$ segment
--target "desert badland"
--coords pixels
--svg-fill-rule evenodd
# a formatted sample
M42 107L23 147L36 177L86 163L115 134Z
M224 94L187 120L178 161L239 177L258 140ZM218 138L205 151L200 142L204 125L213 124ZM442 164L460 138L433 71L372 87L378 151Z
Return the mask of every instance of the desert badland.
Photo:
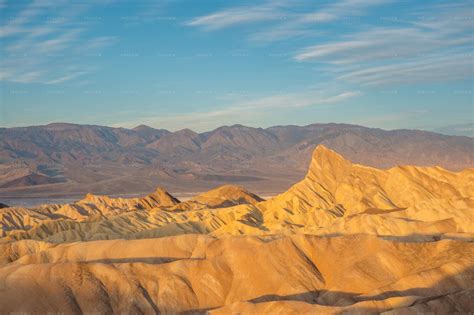
M239 186L225 185L182 202L161 188L142 198L118 198L89 194L78 202L61 205L45 205L34 208L7 207L0 210L2 228L0 267L0 312L147 313L207 312L217 314L241 313L248 314L290 313L335 314L348 312L413 314L431 312L442 314L471 312L473 308L474 258L474 169L452 172L439 167L402 166L383 170L352 163L337 153L321 145L314 150L306 176L286 191L267 201Z
M314 314L474 315L474 0L167 0L0 0L0 315L62 314L229 314L233 315Z

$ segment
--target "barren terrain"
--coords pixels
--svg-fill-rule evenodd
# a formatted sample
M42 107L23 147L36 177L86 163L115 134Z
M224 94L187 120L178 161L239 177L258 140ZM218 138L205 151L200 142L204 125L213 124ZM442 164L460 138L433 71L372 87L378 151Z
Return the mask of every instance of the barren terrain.
M240 186L226 185L184 201L179 200L160 187L146 197L120 198L89 194L78 202L64 205L45 205L34 208L0 208L1 237L0 242L0 312L82 312L149 313L206 312L219 314L238 313L258 314L279 312L339 314L343 312L448 313L473 311L474 290L474 214L474 169L453 173L440 167L395 167L385 170L354 164L322 145L314 150L306 177L283 193L266 201Z

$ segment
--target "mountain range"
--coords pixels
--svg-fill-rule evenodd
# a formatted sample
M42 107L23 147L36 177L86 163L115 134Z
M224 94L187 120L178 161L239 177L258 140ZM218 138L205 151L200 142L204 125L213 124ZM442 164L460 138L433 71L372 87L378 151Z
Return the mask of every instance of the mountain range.
M306 126L277 126L266 128L253 128L240 125L224 126L208 132L198 133L188 129L172 132L142 125L132 129L116 128L102 126L56 123L43 126L0 128L0 197L64 196L83 194L91 191L109 194L143 194L160 184L175 192L190 192L203 191L225 183L237 183L263 194L272 194L285 190L294 182L303 177L313 149L320 144L337 151L355 162L379 168L388 168L398 165L439 166L455 171L474 166L474 138L462 136L448 136L425 131L411 130L384 130L344 124L314 124Z

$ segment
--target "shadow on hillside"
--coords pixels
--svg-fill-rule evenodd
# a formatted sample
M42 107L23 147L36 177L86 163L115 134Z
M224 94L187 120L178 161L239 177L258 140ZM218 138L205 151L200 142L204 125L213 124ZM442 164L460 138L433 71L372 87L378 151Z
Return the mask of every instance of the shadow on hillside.
M376 237L385 240L397 242L415 243L420 242L436 242L442 240L453 240L469 242L474 242L474 239L471 234L461 235L463 234L455 234L451 235L443 233L430 233L432 234L425 233L402 235L386 235L364 234L355 234L333 233L327 234L319 234L314 236L323 238L342 237L348 237L371 236Z
M374 301L382 301L390 298L399 297L412 297L416 300L405 307L418 305L423 311L437 311L438 303L437 299L452 312L468 312L474 310L474 300L469 298L474 292L469 293L467 290L472 290L474 283L474 264L454 275L446 277L441 280L431 287L417 287L404 290L392 290L378 293L373 295L367 294L361 294L338 291L322 290L317 290L288 295L280 295L272 294L260 296L247 301L255 304L269 302L289 301L301 302L328 307L336 307L341 309L340 314L353 314L378 313L391 309L387 306L380 308L373 308L356 304L361 302ZM453 296L465 290L467 297L458 301ZM442 297L451 296L444 301Z
M390 303L376 307L367 306L364 302L371 301L382 301L390 298L399 297L414 298L400 307L413 307L413 313L466 314L470 314L474 308L474 303L472 286L474 283L474 264L469 267L452 276L448 276L444 278L431 287L418 287L405 290L395 290L387 291L372 295L352 293L339 291L321 290L317 290L288 295L282 295L272 294L260 296L246 301L255 304L270 302L302 302L314 305L315 307L320 306L325 310L319 310L315 308L314 313L321 312L330 312L336 314L376 314L393 309ZM212 310L216 310L221 307L209 308L193 309L180 314L205 314ZM291 309L291 305L288 305L287 313L296 313L299 309ZM309 310L310 313L314 312Z
M187 258L183 257L179 258L171 257L132 257L130 258L120 258L102 259L83 261L80 262L83 263L97 263L112 264L131 263L135 263L156 264L162 264L169 263L180 260L185 259L195 259L193 258Z
M355 314L378 313L392 309L394 304L380 302L389 298L398 297L409 297L401 307L414 307L414 313L433 312L442 314L467 313L474 309L474 300L469 298L474 294L472 290L474 282L474 264L471 264L454 275L444 277L432 286L426 287L415 287L404 290L385 290L360 293L325 290L316 290L286 295L270 294L254 297L246 301L250 303L257 304L268 302L302 302L315 307L311 313L330 311L336 313ZM38 305L51 302L50 309L56 311L72 310L61 303L55 303L62 300L58 297L65 293L64 298L69 301L74 301L75 305L95 305L86 311L108 309L112 307L118 307L118 303L127 303L120 294L116 287L117 281L104 281L104 277L96 277L93 268L82 269L80 274L81 284L66 292L62 291L49 291L45 297L49 295L56 297L49 300L37 300ZM180 299L180 291L167 290L165 295L161 295L156 291L149 291L146 277L135 280L138 289L131 298L138 303L134 306L137 312L153 313L177 313L176 310L166 308L166 299ZM98 260L88 262L123 263L137 262L156 263L177 260L177 258L165 257L145 257L141 258L133 258ZM32 278L9 284L16 287L15 292L26 292L24 298L32 292L37 292L41 288L36 280ZM184 314L201 314L220 307L212 308L216 301L202 299L194 303ZM50 280L64 289L63 283L68 283L65 279L71 280L71 274L57 272L53 268ZM232 299L227 287L215 291L214 298L219 296L222 304L236 303L241 301ZM85 295L76 287L81 286L86 287L91 286L97 289L97 295ZM291 307L301 307L301 304L295 305L288 304L284 310L288 313L294 313L299 310ZM204 285L199 281L189 284L192 291L197 290L199 285ZM248 286L250 292L252 292L253 281L249 279L244 285ZM368 301L381 303L378 305L363 303ZM146 302L138 302L140 294ZM87 272L88 277L82 277L82 272ZM419 279L428 277L432 275L422 275ZM78 309L76 313L80 313L84 310ZM22 305L18 305L18 310L22 309ZM213 284L206 282L206 287ZM96 279L102 279L99 284ZM0 310L5 306L0 304ZM38 297L33 296L29 300L33 299ZM161 282L159 277L156 281Z

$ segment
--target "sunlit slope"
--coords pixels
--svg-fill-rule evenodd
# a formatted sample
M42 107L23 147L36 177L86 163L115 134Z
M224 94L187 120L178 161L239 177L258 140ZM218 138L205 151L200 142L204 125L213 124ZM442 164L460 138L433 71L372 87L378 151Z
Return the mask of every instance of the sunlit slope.
M421 310L433 310L431 301L447 299L452 303L444 305L447 311L468 311L472 303L465 299L453 304L453 296L472 296L474 245L470 243L448 240L424 243L387 241L373 236L347 236L327 238L305 235L256 237L252 236L227 236L216 238L205 235L182 235L157 239L96 241L57 245L28 240L1 245L2 261L0 268L0 311L49 312L95 312L134 313L173 312L211 309L217 313L241 312L266 313L297 311L332 313L348 310L361 310L382 311L420 305Z
M308 233L320 234L335 233L345 234L350 233L365 233L387 235L401 235L426 232L432 234L455 232L470 233L474 232L474 170L470 169L456 173L450 172L438 167L426 168L408 166L398 167L387 170L381 170L351 163L336 153L322 146L318 146L314 152L308 172L304 179L279 196L257 205L264 215L263 219L266 225L273 230L279 228L294 230L303 230Z
M365 234L422 238L426 237L471 238L474 231L474 170L470 169L456 173L439 168L425 168L406 166L382 170L354 164L327 148L319 146L315 151L306 177L284 193L266 201L238 186L227 185L215 189L184 202L180 202L161 188L147 197L128 199L89 195L84 199L74 204L45 206L33 209L7 208L0 210L0 217L3 227L4 240L15 239L32 239L56 242L124 238L129 239L155 237L194 233L220 235L257 235L302 233L320 235Z
M243 204L256 204L259 202L263 201L263 199L241 187L236 185L224 185L201 194L189 200L180 203L169 209L172 210L182 210L180 211L189 210L208 209L223 208Z
M12 231L28 230L44 223L53 222L59 223L59 221L94 221L102 219L107 219L120 214L137 210L150 209L154 209L158 207L170 207L179 203L179 200L172 196L162 188L157 188L154 192L142 198L113 198L106 196L87 194L85 198L75 203L60 205L45 205L35 208L23 208L13 207L0 209L0 225L2 228L2 236Z
M339 314L344 312L465 313L474 310L474 214L474 170L452 173L440 168L396 167L385 171L355 164L320 145L315 151L306 177L286 192L266 201L239 186L225 185L182 202L161 188L142 198L114 198L89 194L80 201L65 205L46 205L35 208L0 208L2 235L0 239L0 312L141 313L211 312L217 314L241 313L248 314L298 313Z
M54 242L64 242L101 239L158 237L172 235L192 233L210 233L228 225L232 225L236 234L261 234L259 230L254 225L252 214L252 209L246 207L264 200L238 186L225 185L181 203L162 189L158 189L155 193L145 197L128 199L103 196L88 195L78 202L64 205L47 205L32 209L18 208L8 208L0 210L0 216L3 227L4 241L12 239L27 239L46 240ZM219 206L224 208L213 209Z

